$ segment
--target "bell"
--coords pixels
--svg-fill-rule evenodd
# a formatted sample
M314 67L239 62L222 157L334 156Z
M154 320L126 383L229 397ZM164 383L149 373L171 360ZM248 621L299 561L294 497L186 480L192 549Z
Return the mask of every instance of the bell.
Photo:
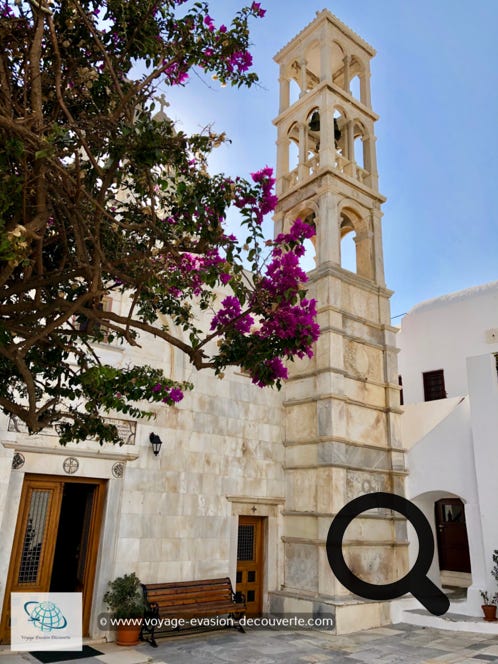
M334 137L336 142L338 142L340 140L341 136L341 131L339 128L337 118L334 118Z
M315 132L319 132L320 130L320 116L318 111L314 111L312 115L308 126L311 131Z

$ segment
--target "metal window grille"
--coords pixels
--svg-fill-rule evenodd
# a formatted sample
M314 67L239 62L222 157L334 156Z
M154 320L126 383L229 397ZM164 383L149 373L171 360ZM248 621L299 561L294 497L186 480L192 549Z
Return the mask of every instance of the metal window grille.
M48 515L48 507L50 492L46 490L35 490L32 494L26 530L23 545L21 557L21 562L19 570L18 583L34 583L37 579L44 534Z
M254 541L255 529L254 525L239 525L238 532L238 540L237 559L240 561L249 561L254 559Z

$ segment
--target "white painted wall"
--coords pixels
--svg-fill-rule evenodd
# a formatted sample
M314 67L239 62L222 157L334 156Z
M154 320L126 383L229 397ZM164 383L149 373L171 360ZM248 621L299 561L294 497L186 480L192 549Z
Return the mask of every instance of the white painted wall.
M465 361L468 356L498 352L498 281L487 284L418 304L403 318L400 332L398 336L398 344L401 350L399 357L399 371L403 380L404 404L424 402L422 372L444 369L445 383L448 398L469 394Z
M423 510L435 533L434 503L442 497L457 496L464 501L472 571L472 584L468 590L467 601L454 610L471 615L479 615L481 600L479 592L482 588L497 593L498 588L490 575L493 549L498 549L498 491L497 470L498 450L498 379L494 354L498 352L498 281L422 303L413 308L404 318L398 340L400 349L399 370L402 376L405 408L401 423L403 444L407 451L407 496ZM424 403L422 372L443 369L448 398ZM440 584L437 551L429 575L435 583ZM410 560L414 561L418 549L413 530L410 534Z
M470 401L467 397L460 400L450 413L415 444L407 455L409 472L406 485L407 495L424 513L431 525L436 538L434 503L441 498L453 496L458 497L464 502L472 570L472 584L468 591L467 606L469 615L475 615L480 604L479 589L486 586L487 573L484 565L483 538L481 527L479 499L477 488L477 478L474 463L473 441L470 425ZM436 544L436 550L429 576L434 583L441 585ZM412 531L410 538L410 562L414 562L418 549L418 545ZM459 611L464 612L466 608L459 606ZM421 407L414 406L419 412Z
M483 356L471 357L467 360L470 397L471 423L474 441L473 450L476 473L476 484L479 502L484 542L484 564L486 572L486 586L494 592L498 592L498 588L490 576L490 571L492 567L492 551L498 548L498 393L498 378L494 356L488 354Z
M405 406L405 415L402 419L402 437L410 442L407 458L409 473L406 485L407 495L425 514L435 532L434 502L444 497L455 496L464 501L471 562L472 583L468 590L466 603L458 603L457 612L470 615L479 615L481 600L479 591L484 588L492 593L498 592L498 586L491 576L492 554L498 547L498 484L497 480L498 438L498 380L494 354L488 353L467 359L467 379L470 395L463 398ZM437 551L428 576L440 586ZM414 562L418 550L416 538L411 530L410 535L410 561ZM413 440L418 431L421 435L417 441Z

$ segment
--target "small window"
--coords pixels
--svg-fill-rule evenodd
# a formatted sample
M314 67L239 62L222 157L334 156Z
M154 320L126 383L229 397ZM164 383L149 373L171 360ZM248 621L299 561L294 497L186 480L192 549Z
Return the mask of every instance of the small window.
M446 504L442 503L443 511L443 523L465 523L464 512L463 504Z
M424 397L424 401L431 401L446 398L447 394L446 394L444 378L444 371L442 370L437 370L423 373Z
M252 523L248 525L239 525L238 530L238 540L237 561L249 561L254 560L254 545L255 527Z
M95 336L102 335L102 339L98 340L102 343L109 343L109 331L105 325L96 321L91 320L82 316L77 324L80 332L86 332L94 334ZM97 310L108 312L112 311L112 297L104 296L92 306Z
M401 388L399 393L400 397L400 406L403 406L404 404L403 386L402 377L401 375L398 375L398 384L400 387Z

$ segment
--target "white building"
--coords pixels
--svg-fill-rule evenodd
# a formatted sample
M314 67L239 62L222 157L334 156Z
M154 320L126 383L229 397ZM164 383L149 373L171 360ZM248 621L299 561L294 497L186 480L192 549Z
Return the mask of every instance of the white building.
M497 368L498 346L498 281L421 303L412 309L403 319L398 341L400 348L399 369L403 387L404 414L402 418L402 434L407 453L408 476L406 484L407 496L423 510L432 525L437 543L436 554L430 573L432 580L439 585L468 587L466 602L458 603L458 612L470 615L479 615L481 600L478 590L498 591L490 574L493 550L498 549L498 389ZM416 553L416 542L411 538L411 553Z

